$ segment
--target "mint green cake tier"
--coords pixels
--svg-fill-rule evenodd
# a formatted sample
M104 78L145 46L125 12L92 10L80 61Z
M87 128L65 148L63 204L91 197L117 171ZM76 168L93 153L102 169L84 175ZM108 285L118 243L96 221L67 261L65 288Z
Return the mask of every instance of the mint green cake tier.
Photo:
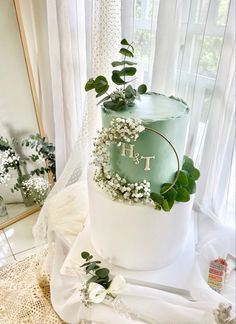
M160 136L150 131L145 130L136 141L123 144L123 157L122 154L122 147L116 144L112 144L109 149L110 153L111 170L116 173L125 178L130 182L136 182L145 180L150 181L152 191L159 192L162 184L166 182L173 182L177 166L177 160L173 150L169 144ZM123 107L117 111L110 110L102 107L102 123L105 128L109 127L112 119L117 118L130 118L142 120L145 127L151 128L157 131L166 137L172 144L177 152L181 166L184 153L185 143L188 121L188 116L189 108L181 102L167 97L163 95L155 94L143 94L140 101L136 100L134 106L130 107ZM135 164L135 159L131 158L132 150L129 144L134 145L134 152L133 156L138 153L139 163Z

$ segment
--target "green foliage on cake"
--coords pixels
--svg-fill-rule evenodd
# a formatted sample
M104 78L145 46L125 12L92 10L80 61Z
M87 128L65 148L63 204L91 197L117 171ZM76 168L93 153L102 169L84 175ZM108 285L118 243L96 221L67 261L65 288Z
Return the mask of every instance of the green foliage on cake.
M170 183L164 183L161 188L160 193L152 192L151 194L151 198L155 204L155 208L159 210L163 209L165 211L170 211L173 206L175 201L178 202L188 202L190 199L190 195L196 192L196 182L200 176L200 172L194 165L193 160L186 156L184 156L184 160L183 162L182 169L176 174L177 180L174 185Z
M120 50L119 53L123 55L123 59L120 61L115 61L111 63L112 67L117 68L112 71L111 81L116 85L121 86L111 93L109 95L108 91L110 86L107 80L104 76L100 75L95 78L90 78L87 82L85 86L85 90L88 91L94 89L97 94L96 95L97 98L105 94L107 95L103 99L98 102L98 105L103 103L104 107L114 110L118 110L120 108L124 106L133 106L135 99L140 99L140 95L146 93L147 89L146 84L142 84L135 90L130 83L134 80L129 78L132 77L136 74L137 70L134 65L138 64L126 58L134 58L134 49L132 43L128 43L126 39L121 40L121 45L123 45Z
M101 75L89 79L84 87L86 91L95 90L97 98L106 95L97 104L102 104L103 128L95 139L93 153L93 163L96 167L94 178L97 185L109 195L111 199L134 204L139 203L152 205L158 210L169 212L176 202L189 202L191 194L196 192L196 182L200 176L200 172L189 157L183 155L184 145L187 127L189 107L183 99L173 96L167 97L155 92L147 92L146 84L142 84L136 89L130 85L137 70L133 61L134 49L131 43L124 39L120 42L122 46L119 52L124 57L119 61L113 61L111 64L114 69L111 76L111 81L118 87L115 91L108 93L110 86L106 78ZM154 133L156 137L151 136L148 131ZM175 168L176 159L172 155L174 150L177 163ZM183 160L182 169L179 163ZM160 139L166 141L163 145ZM134 102L141 99L142 94L142 101Z

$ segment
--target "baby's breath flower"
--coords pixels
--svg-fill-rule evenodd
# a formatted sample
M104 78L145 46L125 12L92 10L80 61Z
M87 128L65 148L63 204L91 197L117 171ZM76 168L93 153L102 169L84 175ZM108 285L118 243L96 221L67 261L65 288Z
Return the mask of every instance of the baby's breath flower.
M15 152L12 148L7 148L9 149L0 152L0 184L7 184L11 177L9 173L9 169L12 168L14 169L19 166L19 162L20 158Z
M111 174L109 164L110 160L110 156L107 150L107 146L114 142L120 146L121 142L126 141L124 142L136 141L142 131L145 129L140 120L136 120L129 118L128 119L122 118L116 118L111 121L111 128L105 128L98 132L98 136L95 140L93 154L94 157L93 164L97 167L95 172L94 179L100 188L106 191L113 200L125 201L131 203L150 203L150 183L145 180L134 184L128 183L126 179L117 174Z
M41 205L44 201L45 200L50 186L48 181L45 179L41 177L33 177L27 180L22 183L22 187L26 195L26 196L31 197L34 199L35 203Z

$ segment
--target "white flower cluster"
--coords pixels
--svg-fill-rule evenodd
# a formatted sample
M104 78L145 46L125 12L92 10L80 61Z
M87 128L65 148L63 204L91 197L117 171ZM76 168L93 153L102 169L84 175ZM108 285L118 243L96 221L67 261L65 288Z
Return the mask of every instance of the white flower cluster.
M0 184L6 184L10 179L10 175L8 171L9 168L16 168L19 164L20 157L15 153L13 149L9 148L9 149L0 152Z
M98 136L94 143L94 147L93 154L94 158L93 163L97 168L94 179L98 186L107 192L111 197L114 200L126 201L132 203L144 202L146 203L150 202L150 183L145 180L141 182L133 183L128 183L126 179L121 177L117 173L113 175L111 174L109 166L110 157L107 149L109 145L115 142L119 145L123 141L127 142L136 141L142 131L145 129L140 120L116 118L111 121L111 126L100 131Z
M117 173L111 177L109 173L103 173L98 170L95 174L94 178L99 187L107 192L113 200L124 201L131 203L147 203L151 202L150 195L151 191L150 187L150 183L144 179L142 182L130 183L124 178L120 177Z
M111 127L102 129L98 134L99 134L94 143L94 148L93 153L94 159L93 163L99 167L107 168L109 161L109 155L107 150L107 146L108 146L113 142L119 143L120 145L121 141L130 142L131 140L136 141L142 131L145 129L140 120L136 120L129 118L130 119L120 118L116 118L111 121Z
M11 178L9 173L6 170L4 166L5 165L0 164L0 184L7 184L10 179Z
M34 177L22 182L22 187L26 195L26 196L31 197L34 199L35 203L41 205L44 201L46 198L48 192L49 186L50 188L49 182L45 179L41 177Z
M110 96L111 100L115 101L119 100L117 101L124 101L126 99L124 90L123 89L119 89L114 91L110 94Z

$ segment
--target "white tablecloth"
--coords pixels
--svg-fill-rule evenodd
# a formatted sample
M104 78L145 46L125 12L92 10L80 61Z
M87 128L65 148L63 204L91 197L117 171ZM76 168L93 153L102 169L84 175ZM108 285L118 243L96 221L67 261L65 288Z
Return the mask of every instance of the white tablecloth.
M209 260L229 252L233 253L234 243L231 229L223 229L212 231L207 240L199 245L200 256L196 254L195 263L192 271L192 275L189 279L189 286L191 294L196 300L195 302L190 301L181 296L159 290L127 284L128 290L118 297L127 310L119 312L114 310L111 305L102 304L98 304L90 308L86 308L82 305L80 292L81 286L81 277L78 270L81 263L78 256L80 252L78 233L83 229L83 225L88 213L88 209L85 183L76 183L67 188L55 196L49 206L50 213L49 226L55 250L53 259L51 283L51 295L53 307L62 319L69 323L78 323L83 319L91 320L107 324L136 323L168 323L181 324L200 323L216 323L212 311L218 307L219 302L233 302L234 289L232 283L228 285L226 292L229 298L220 295L213 291L206 283L205 279L208 273Z

